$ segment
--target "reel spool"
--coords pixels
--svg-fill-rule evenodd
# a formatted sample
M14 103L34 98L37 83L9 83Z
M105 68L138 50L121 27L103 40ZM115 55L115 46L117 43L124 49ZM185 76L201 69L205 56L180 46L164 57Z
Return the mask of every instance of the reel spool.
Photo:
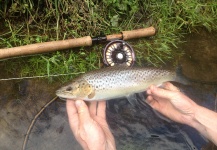
M112 42L108 43L104 49L103 54L104 60L103 58L104 63L108 66L113 66L121 64L126 64L128 66L132 66L134 64L135 60L135 54L133 49L129 44L122 40L116 40L114 41L110 41Z

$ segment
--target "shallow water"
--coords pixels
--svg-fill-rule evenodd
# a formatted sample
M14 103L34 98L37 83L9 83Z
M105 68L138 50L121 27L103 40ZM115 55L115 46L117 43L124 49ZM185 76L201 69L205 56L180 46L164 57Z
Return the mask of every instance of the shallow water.
M115 131L115 136L117 140L118 145L118 149L136 149L141 150L148 149L152 150L153 149L160 149L165 150L169 149L174 150L199 149L208 142L204 138L199 135L197 131L185 125L179 124L172 121L165 120L160 118L149 106L145 105L144 106L136 105L141 107L135 108L125 100L115 101L109 103L112 107L108 110L109 112L108 119L111 126ZM208 101L208 99L199 100L203 97L207 97L206 93L201 93L197 98L198 102L202 105L204 101ZM210 103L213 103L215 98L214 94L209 93L209 100L211 99ZM182 89L189 92L190 89L192 94L194 91L191 87L186 87ZM141 96L137 95L137 99L142 99L143 101L144 97L140 95ZM192 97L191 95L188 96Z
M124 98L122 99L108 101L107 106L107 119L110 126L115 137L118 150L159 150L191 150L200 149L209 143L196 131L190 127L160 118L151 108L144 103L136 105L132 105ZM36 79L32 80L11 81L0 81L0 125L1 129L0 136L0 149L8 150L15 149L22 149L23 144L28 128L35 116L45 104L49 102L55 95L55 91L60 85L60 83L51 84L44 80ZM200 34L193 34L186 37L187 42L181 47L186 50L186 54L180 61L184 75L196 81L192 86L177 85L190 97L198 103L210 109L215 110L215 104L217 88L216 84L217 80L217 52L216 37L206 32L200 32ZM47 107L37 119L29 135L26 145L26 149L35 150L51 149L56 150L62 149L67 150L81 150L81 148L75 140L69 127L66 111L65 101L57 100ZM136 94L138 100L144 101L146 93Z

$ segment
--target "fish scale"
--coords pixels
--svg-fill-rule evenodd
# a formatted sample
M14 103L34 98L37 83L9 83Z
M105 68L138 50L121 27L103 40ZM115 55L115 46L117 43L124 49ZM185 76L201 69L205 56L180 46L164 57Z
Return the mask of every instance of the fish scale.
M83 78L89 83L94 85L98 85L99 89L102 89L102 87L109 87L107 86L114 88L121 85L126 86L128 81L129 86L132 86L133 82L134 84L138 84L142 82L158 78L159 77L167 76L170 75L174 75L174 73L170 71L164 70L154 69L150 68L146 68L145 70L142 68L111 68L110 70L106 69L102 69L102 71L91 72L91 73L83 75Z
M177 76L176 76L175 72L167 70L160 69L154 68L144 68L128 67L117 66L113 67L109 67L88 72L75 79L68 85L57 90L56 95L62 98L71 99L83 99L88 101L99 100L107 100L127 96L136 93L144 91L152 84L159 85L167 81L176 81ZM78 86L82 83L85 83L85 86ZM70 88L72 90L66 90Z

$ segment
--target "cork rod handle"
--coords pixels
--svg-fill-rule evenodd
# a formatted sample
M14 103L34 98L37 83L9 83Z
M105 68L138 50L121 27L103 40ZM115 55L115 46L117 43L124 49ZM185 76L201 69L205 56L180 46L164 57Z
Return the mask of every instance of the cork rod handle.
M123 40L126 40L138 38L146 37L155 35L156 31L154 27L150 27L146 28L140 29L128 31L122 31L123 36Z
M59 41L55 41L40 43L32 44L23 46L8 48L4 49L0 49L0 59L4 58L8 58L12 57L19 56L29 55L42 53L49 52L66 49L78 47L85 46L91 46L92 44L92 40L90 36L87 36L83 37L74 39L70 39Z

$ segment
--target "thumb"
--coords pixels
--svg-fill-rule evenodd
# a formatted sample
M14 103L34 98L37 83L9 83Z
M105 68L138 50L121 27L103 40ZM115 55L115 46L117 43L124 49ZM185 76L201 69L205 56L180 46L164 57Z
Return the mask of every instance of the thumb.
M154 96L156 96L160 98L166 98L166 99L174 97L174 91L171 91L160 88L153 86L149 89L151 89L152 96L156 97Z
M90 120L90 115L89 110L87 106L83 100L76 100L75 104L78 112L78 115L79 121L81 125L84 124Z

